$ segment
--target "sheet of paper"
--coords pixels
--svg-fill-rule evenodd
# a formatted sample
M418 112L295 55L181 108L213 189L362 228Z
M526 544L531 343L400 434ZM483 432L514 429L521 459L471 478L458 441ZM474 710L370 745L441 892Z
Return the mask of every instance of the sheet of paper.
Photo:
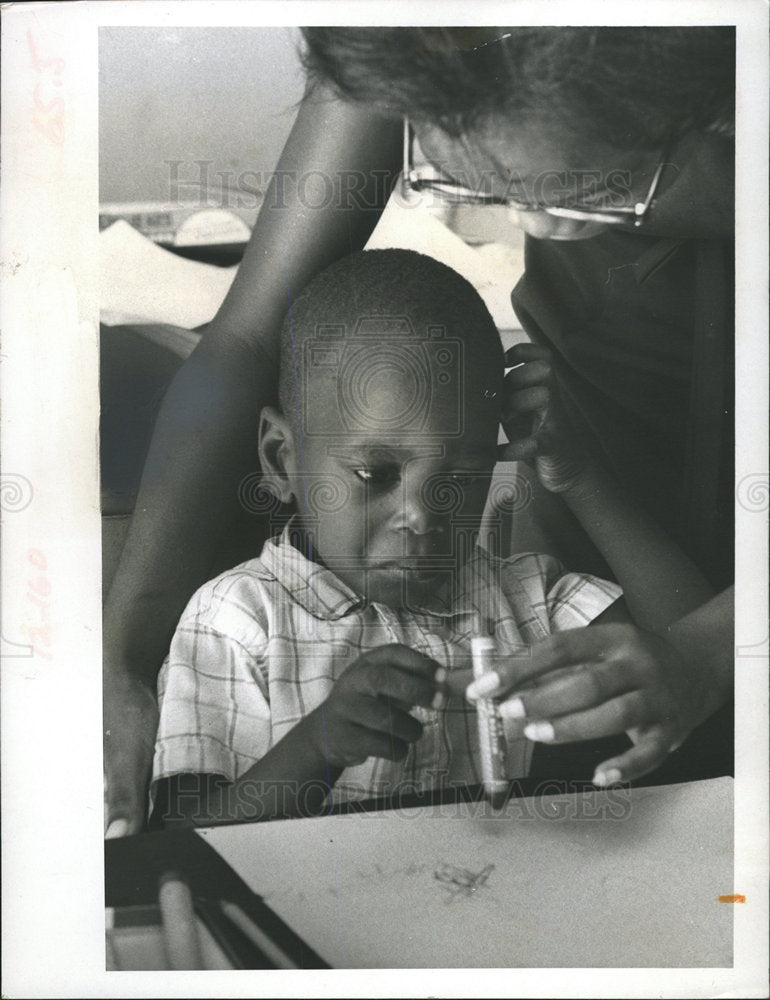
M257 893L332 966L340 968L520 967L716 967L732 965L732 908L717 897L732 893L733 821L732 778L682 785L513 800L497 815L482 803L258 824L198 831Z
M209 322L216 313L228 290L236 273L237 267L222 268L182 258L155 244L132 228L127 222L118 221L99 235L100 263L100 309L102 321L112 325L120 323L165 323L191 329Z
M100 233L100 309L102 321L110 325L133 323L165 323L191 329L211 321L225 297L236 272L236 267L222 268L183 258L157 245L121 219ZM523 272L523 250L494 243L471 247L420 204L404 206L393 195L367 244L367 250L394 247L410 249L435 257L462 274L479 291L504 338L505 346L521 338L520 324L511 306L510 292Z

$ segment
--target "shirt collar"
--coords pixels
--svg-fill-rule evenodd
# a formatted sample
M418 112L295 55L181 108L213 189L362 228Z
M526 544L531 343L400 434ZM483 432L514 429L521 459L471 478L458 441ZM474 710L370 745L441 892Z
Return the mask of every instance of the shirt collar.
M364 599L345 584L333 573L323 566L310 560L290 542L291 520L279 536L268 539L265 543L260 557L262 562L278 581L305 610L316 618L332 620L337 620L354 608L364 607Z
M331 570L310 560L291 543L290 536L293 519L285 527L281 535L268 539L264 544L260 559L265 567L303 609L316 618L326 620L338 620L351 611L363 609L366 605L365 599L336 576ZM428 614L440 618L449 618L464 614L484 614L487 607L491 615L495 612L489 605L493 590L485 570L488 557L480 549L462 570L456 598L450 607L433 606L414 608L415 612Z

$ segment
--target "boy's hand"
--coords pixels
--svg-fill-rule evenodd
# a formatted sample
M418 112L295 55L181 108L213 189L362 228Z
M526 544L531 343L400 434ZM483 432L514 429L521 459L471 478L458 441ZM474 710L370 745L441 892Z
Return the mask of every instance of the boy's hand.
M551 492L566 493L579 488L588 459L583 446L570 430L562 410L552 369L550 351L532 343L522 343L510 348L505 355L506 367L516 366L506 374L502 423L510 444L501 447L499 459L509 461L526 461L533 465L543 486Z
M338 680L327 700L300 723L306 729L309 740L330 766L343 768L361 763L371 756L395 760L403 759L408 751L408 745L420 737L423 727L408 711L413 706L440 708L445 700L446 671L433 660L406 646L394 644L376 648L358 657Z

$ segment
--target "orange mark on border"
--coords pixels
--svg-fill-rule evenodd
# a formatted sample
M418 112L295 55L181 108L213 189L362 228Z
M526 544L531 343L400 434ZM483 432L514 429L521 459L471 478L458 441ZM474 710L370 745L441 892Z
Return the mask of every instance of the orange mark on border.
M746 903L746 896L741 894L731 894L729 895L719 895L717 898L720 903Z

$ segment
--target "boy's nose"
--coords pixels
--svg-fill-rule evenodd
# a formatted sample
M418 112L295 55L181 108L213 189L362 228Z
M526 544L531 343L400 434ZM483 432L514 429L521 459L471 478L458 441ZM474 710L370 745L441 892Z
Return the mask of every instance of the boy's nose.
M399 529L408 531L415 535L441 534L444 529L436 514L416 505L410 505L398 518L395 526Z
M415 487L405 487L399 508L395 513L392 524L394 528L408 531L415 535L437 534L443 532L443 518L440 512L427 503L420 483Z

